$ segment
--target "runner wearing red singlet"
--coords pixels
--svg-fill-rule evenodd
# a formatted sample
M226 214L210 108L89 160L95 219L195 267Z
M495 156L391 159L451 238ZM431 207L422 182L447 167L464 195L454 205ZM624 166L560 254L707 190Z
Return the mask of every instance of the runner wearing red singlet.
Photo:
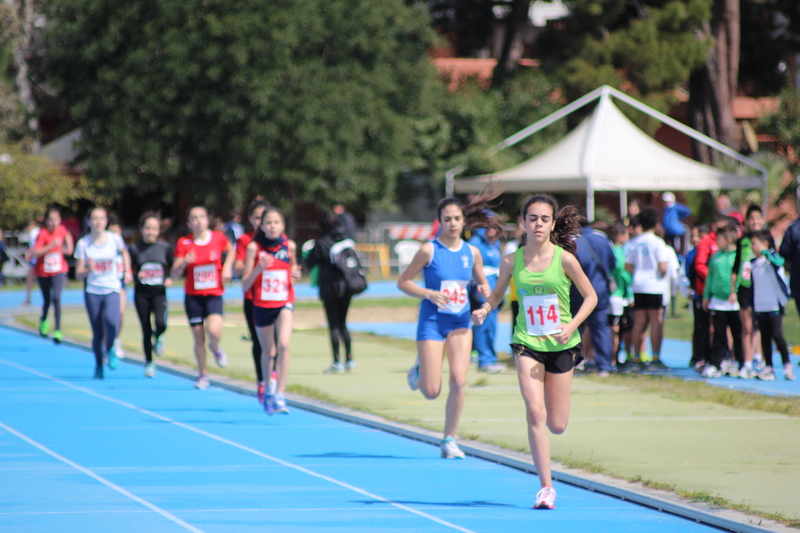
M252 353L257 379L257 395L259 403L263 403L265 387L265 379L262 368L261 361L262 350L255 327L253 319L253 299L252 290L243 290L243 307L252 345ZM252 240L265 209L270 205L262 199L255 199L248 205L248 219L253 230L241 236L236 243L236 258L233 271L235 277L242 278L245 268L245 261L247 246ZM275 356L274 350L271 355Z
M70 234L62 223L61 215L59 209L55 207L49 207L45 213L45 227L41 229L35 243L25 254L26 260L37 259L34 269L44 300L40 322L39 333L45 337L49 335L49 327L48 316L51 299L54 307L55 329L53 339L56 344L60 343L62 339L60 294L67 280L66 275L69 269L65 256L73 254L74 242Z
M235 257L234 247L229 242L223 233L209 230L209 214L204 206L195 206L188 211L188 225L193 233L178 240L175 251L175 260L170 274L173 279L185 273L185 309L194 339L194 348L199 374L195 387L201 389L207 388L209 384L206 369L206 359L205 340L207 333L208 339L208 346L214 355L219 368L227 366L227 357L222 351L219 344L221 338L223 319L223 305L222 296L224 292L223 282L229 282L232 278L232 268ZM222 262L222 254L227 254L224 266Z
M272 350L275 343L275 330L277 329L278 376L275 393L266 390L263 403L265 411L269 416L275 413L288 413L284 397L284 393L290 358L290 341L292 329L294 295L293 280L299 278L300 268L296 262L296 244L284 236L285 223L283 215L280 210L274 207L267 207L264 212L260 223L252 241L247 247L244 276L242 283L243 291L253 290L253 317L256 329L262 348L262 368L272 368Z

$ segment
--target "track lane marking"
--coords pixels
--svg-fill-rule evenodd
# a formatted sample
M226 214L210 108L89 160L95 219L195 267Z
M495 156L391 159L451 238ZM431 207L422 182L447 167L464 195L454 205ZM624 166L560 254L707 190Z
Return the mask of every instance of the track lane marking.
M203 531L185 522L167 511L132 493L108 480L88 469L62 456L20 432L0 421L0 428L17 437L50 456L66 464L130 499L146 507L173 522L194 533L204 533Z
M96 392L59 379L34 369L0 358L0 363L33 374L61 385L133 410L223 443L295 470L342 487L367 497L390 505L452 529L466 533L476 533L471 530L462 527L421 511L393 501L355 486L328 476L264 453L236 442L181 422L172 419L137 406Z

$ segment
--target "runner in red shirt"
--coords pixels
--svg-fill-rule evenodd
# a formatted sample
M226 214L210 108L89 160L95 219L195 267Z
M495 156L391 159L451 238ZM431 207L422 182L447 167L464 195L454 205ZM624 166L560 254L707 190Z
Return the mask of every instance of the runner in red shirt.
M285 223L283 215L280 210L274 207L267 207L252 241L247 247L244 276L242 287L244 291L253 290L253 317L260 342L262 346L262 368L267 369L272 368L272 355L276 328L277 334L278 377L275 394L266 390L263 403L266 414L271 415L276 412L288 413L284 397L284 393L290 358L290 340L292 331L294 294L293 281L300 277L300 269L296 261L296 244L284 236Z
M257 377L258 397L259 403L263 403L265 384L261 363L262 349L257 334L253 317L253 297L252 290L244 290L243 294L244 300L244 313L252 342L252 355ZM236 243L236 259L234 265L234 276L242 279L245 268L245 260L247 248L253 238L255 230L241 236ZM251 202L248 207L248 218L252 228L257 229L265 210L269 205L265 200L257 199ZM274 349L270 356L275 357Z
M232 268L235 257L235 250L223 233L209 230L209 217L206 207L198 206L190 209L188 213L188 225L193 233L178 240L171 277L175 278L185 273L185 309L194 339L195 354L198 365L199 376L195 384L195 388L206 389L209 385L206 369L206 356L205 343L206 331L208 336L208 346L214 355L219 368L227 366L227 357L222 351L219 344L221 338L223 319L223 306L222 295L224 291L223 282L229 282L232 278ZM222 254L227 254L224 266L222 262Z
M26 260L37 259L34 269L44 300L40 322L39 333L44 337L48 336L50 327L48 320L49 307L52 300L54 309L55 321L55 329L53 339L57 345L62 341L61 322L61 304L60 298L61 292L67 280L67 273L69 268L65 255L71 255L74 250L74 243L73 238L62 223L61 215L58 207L49 207L45 213L45 226L40 232L35 243L25 254Z

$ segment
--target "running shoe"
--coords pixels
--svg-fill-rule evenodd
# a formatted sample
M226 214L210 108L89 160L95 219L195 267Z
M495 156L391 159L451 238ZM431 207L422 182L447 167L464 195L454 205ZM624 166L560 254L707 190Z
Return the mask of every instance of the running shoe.
M289 410L286 404L285 398L282 396L274 396L275 400L274 401L274 413L279 414L289 414Z
M118 337L114 342L114 348L117 358L122 359L124 359L124 352L121 341Z
M724 359L721 363L719 369L722 375L723 376L727 375L732 376L738 376L739 369L737 365L728 359Z
M407 381L409 386L412 391L416 391L418 389L419 375L419 362L417 358L414 366L410 368L407 374Z
M40 319L40 323L39 332L42 337L47 337L49 333L50 329L50 325L48 320L46 319Z
M556 492L554 488L550 486L544 486L538 493L536 497L534 505L534 509L555 509Z
M500 373L506 370L506 368L503 364L497 363L490 363L490 364L478 367L478 372L494 374L496 373Z
M704 360L698 360L694 365L694 370L699 373L701 373L704 368L706 364Z
M209 346L209 350L210 349L214 355L216 363L220 368L225 368L228 364L228 359L226 355L219 346L215 350Z
M164 352L165 345L163 335L156 337L153 349L155 355L159 357L163 356Z
M757 377L759 380L770 381L775 381L775 376L773 368L767 365L762 371L758 373Z
M323 371L324 374L340 374L345 372L344 366L340 363L332 363L331 366Z
M786 380L793 381L796 379L795 374L793 367L791 363L788 363L784 365L784 379Z
M441 453L441 457L447 459L465 459L465 454L461 451L453 437L447 437L442 441L440 445Z
M144 370L144 375L145 377L154 378L156 373L156 367L153 363L149 363L145 365Z
M356 366L356 362L352 359L347 361L346 360L345 367L346 372L350 373L355 371Z
M739 373L739 378L744 379L752 379L757 376L758 372L752 367L743 366Z
M100 380L104 379L104 374L102 365L98 366L96 366L95 371L93 378L93 379Z
M765 368L765 363L761 354L755 354L754 357L753 364L754 362L754 367L757 372L759 372Z
M707 364L703 369L700 375L704 378L718 378L723 376L722 371L713 365Z
M54 330L53 340L55 344L61 344L61 343L63 339L63 334L61 330Z
M276 411L276 403L275 396L270 393L265 395L263 405L263 407L265 412L268 416L272 416Z
M210 383L208 376L204 374L201 374L197 379L194 386L198 389L203 390L207 389L209 387Z
M114 347L113 346L107 351L108 361L108 367L113 370L117 369L119 365L119 358L118 358Z
M276 371L272 371L270 376L269 385L269 390L271 394L275 394L277 390L277 373Z
M265 392L265 383L262 381L257 384L257 398L259 403L263 405Z
M654 359L650 364L651 371L667 372L671 369L664 363L659 359Z

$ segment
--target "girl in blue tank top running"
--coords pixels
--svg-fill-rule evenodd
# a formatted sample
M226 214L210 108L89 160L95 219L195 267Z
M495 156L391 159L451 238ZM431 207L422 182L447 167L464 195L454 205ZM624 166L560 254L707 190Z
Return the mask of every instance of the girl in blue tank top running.
M455 441L456 431L464 403L466 382L472 344L472 333L470 321L469 286L473 279L482 293L487 297L491 291L483 271L481 253L462 239L461 235L466 225L473 227L490 227L502 234L504 228L498 217L486 209L487 205L498 193L487 190L466 207L454 198L447 198L439 202L437 209L442 234L435 240L424 244L399 279L398 288L408 295L422 299L419 316L417 334L418 357L415 364L408 373L408 383L412 390L420 390L425 398L432 400L438 397L441 391L443 351L447 356L450 373L444 435L441 445L441 455L445 458L465 458ZM413 279L423 272L425 287L418 286Z
M560 211L554 199L546 195L536 195L527 199L521 212L524 221L526 244L502 259L497 285L482 307L472 313L473 322L479 325L502 300L513 276L521 306L511 347L514 351L519 383L526 408L529 444L542 487L536 496L534 508L554 509L556 494L552 486L548 429L555 434L564 433L569 419L573 368L582 360L580 338L577 328L590 314L598 302L596 293L575 256L576 245L573 239L580 231L579 216L575 207L569 206ZM570 315L569 291L573 282L585 300L574 317Z

